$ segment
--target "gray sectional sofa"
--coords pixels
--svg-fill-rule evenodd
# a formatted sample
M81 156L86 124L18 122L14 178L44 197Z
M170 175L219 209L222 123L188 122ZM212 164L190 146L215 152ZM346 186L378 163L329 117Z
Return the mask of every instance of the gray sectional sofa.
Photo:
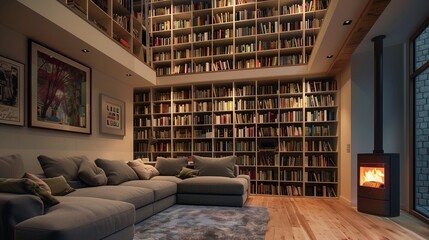
M95 164L84 157L52 158L40 155L38 159L44 171L44 178L41 184L48 183L54 199L60 203L53 203L44 198L45 191L38 188L26 194L21 192L17 193L10 190L10 186L0 181L0 212L1 216L0 231L0 239L18 239L22 240L31 239L59 239L63 240L72 239L133 239L135 224L175 204L196 204L200 205L243 206L249 194L250 178L246 175L237 175L237 169L234 164L235 156L214 159L194 156L195 170L186 169L187 158L166 159L162 158L158 160L155 167L149 171L152 175L146 180L142 180L145 176L135 168L129 167L125 161L97 159ZM22 160L19 155L0 156L0 178L6 181L10 179L20 181L25 174ZM30 183L37 183L36 179Z

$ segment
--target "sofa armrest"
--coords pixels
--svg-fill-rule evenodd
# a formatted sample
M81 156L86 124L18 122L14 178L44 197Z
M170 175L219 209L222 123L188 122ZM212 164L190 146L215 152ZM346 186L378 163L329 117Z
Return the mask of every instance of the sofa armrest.
M0 193L0 215L1 219L0 224L0 239L6 239L4 240L14 239L14 229L17 224L27 219L40 215L44 214L44 205L40 198L36 196L27 194Z
M234 175L237 177L239 174L239 166L238 165L234 165Z
M248 175L238 175L237 178L242 178L246 179L248 183L248 187L247 192L248 192L248 196L250 196L251 192L251 187L250 176Z

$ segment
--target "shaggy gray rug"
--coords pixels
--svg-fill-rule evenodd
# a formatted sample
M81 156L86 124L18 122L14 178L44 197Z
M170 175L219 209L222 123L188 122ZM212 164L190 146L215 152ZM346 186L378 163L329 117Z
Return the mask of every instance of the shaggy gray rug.
M175 205L155 215L136 225L134 240L192 240L210 240L214 239L241 240L263 240L265 236L266 227L269 217L267 209L259 207L245 207L241 208L231 207L205 206L183 205Z

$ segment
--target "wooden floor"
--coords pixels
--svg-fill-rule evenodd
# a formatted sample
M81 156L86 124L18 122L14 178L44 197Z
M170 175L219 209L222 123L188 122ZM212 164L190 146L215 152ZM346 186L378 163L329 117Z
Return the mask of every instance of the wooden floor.
M267 227L266 240L312 239L327 239L331 240L338 239L396 239L400 240L413 239L429 239L429 226L405 213L401 212L401 216L393 218L387 218L374 216L358 212L344 201L337 199L290 198L286 197L266 196L251 196L245 205L252 206L260 206L268 208L270 217Z

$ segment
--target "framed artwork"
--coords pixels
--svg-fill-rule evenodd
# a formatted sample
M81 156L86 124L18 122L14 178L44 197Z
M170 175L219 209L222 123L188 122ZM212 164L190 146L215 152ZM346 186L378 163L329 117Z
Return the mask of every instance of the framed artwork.
M125 102L117 99L112 98L103 94L100 94L100 132L103 133L117 135L121 136L125 136Z
M24 64L20 63L4 57L0 56L0 123L5 124L9 124L13 125L24 126Z
M43 46L33 41L30 41L31 82L30 95L30 127L34 127L65 131L88 134L91 134L91 69L88 67Z

